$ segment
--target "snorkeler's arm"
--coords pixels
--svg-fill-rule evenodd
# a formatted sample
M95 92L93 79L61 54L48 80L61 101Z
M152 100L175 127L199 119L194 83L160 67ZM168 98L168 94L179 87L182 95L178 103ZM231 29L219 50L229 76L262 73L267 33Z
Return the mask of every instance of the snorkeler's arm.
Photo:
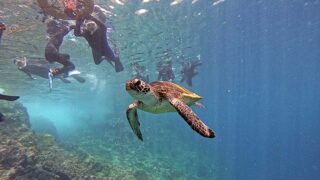
M50 35L50 36L55 37L63 37L71 31L71 27L69 26L63 25L63 28L61 28L55 33Z
M83 23L85 19L84 18L80 18L76 20L76 25L74 31L74 35L77 36L82 36L83 34L81 31L81 26Z

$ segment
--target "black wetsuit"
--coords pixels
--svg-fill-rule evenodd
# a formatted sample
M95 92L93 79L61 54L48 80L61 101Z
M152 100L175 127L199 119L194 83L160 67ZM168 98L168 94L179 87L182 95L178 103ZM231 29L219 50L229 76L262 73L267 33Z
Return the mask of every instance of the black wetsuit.
M70 55L68 54L64 54L59 52L59 49L63 41L64 36L68 34L69 33L71 29L68 24L64 22L55 20L53 20L48 23L47 24L47 32L49 35L50 39L45 49L45 54L46 60L50 62L50 63L57 62L63 65L63 67L59 69L59 71L56 75L63 73L66 75L70 71L74 70L75 68L74 64L70 61Z
M35 75L44 78L48 79L49 77L48 73L50 72L50 66L48 62L37 58L32 60L29 59L27 62L26 66L22 68L19 68L19 70L25 73L32 79L34 79L35 78L31 75ZM56 75L58 76L54 76L54 77L59 79L65 83L70 83L70 81L63 76L61 75ZM85 79L78 75L73 75L72 77L77 80L77 81L82 83L85 82Z
M198 66L202 65L202 62L200 61L189 62L191 61L187 62L185 62L183 63L183 67L181 71L182 78L180 82L182 82L186 81L186 83L190 86L192 86L192 78L198 74L198 73L195 68Z
M158 80L167 81L169 81L174 82L175 76L173 70L169 67L163 67L162 69L158 71L159 75L158 73Z
M41 77L44 78L48 78L48 74L50 70L50 66L49 66L48 62L47 62L43 60L31 60L33 61L28 60L26 66L22 68L19 68L19 70L25 73L31 78L33 79L32 75L36 75Z
M141 66L137 63L135 63L131 66L133 66L133 77L131 78L136 79L140 79L146 82L149 82L149 74L148 76L145 72L145 67L143 66Z
M99 20L91 16L87 16L86 18L81 18L77 19L76 23L76 27L74 31L75 36L83 36L87 41L92 49L92 53L94 61L97 65L101 63L103 59L103 55L108 61L112 61L115 62L115 68L117 72L123 71L123 67L120 61L118 56L115 55L113 51L110 47L107 40L107 29L104 23L103 23ZM81 26L83 23L85 19L94 21L97 24L98 28L92 35L90 31L85 31L81 32Z
M4 30L6 30L6 29L5 25L1 22L0 23L0 45L1 43L2 35Z

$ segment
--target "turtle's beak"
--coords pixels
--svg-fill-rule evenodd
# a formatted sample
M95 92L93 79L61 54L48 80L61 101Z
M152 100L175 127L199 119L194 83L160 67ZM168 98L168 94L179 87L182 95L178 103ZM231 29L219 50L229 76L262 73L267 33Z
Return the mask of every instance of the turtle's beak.
M126 83L126 90L129 91L127 90L132 90L132 86L131 88L132 84L132 80L128 80Z

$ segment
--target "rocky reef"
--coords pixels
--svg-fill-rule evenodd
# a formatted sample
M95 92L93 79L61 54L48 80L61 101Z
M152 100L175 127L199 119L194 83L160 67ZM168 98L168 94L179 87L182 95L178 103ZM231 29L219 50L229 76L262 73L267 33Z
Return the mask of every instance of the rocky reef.
M0 111L4 114L5 118L4 122L0 122L0 135L1 139L0 144L0 175L1 179L61 179L65 180L70 179L137 179L143 175L144 179L148 179L145 174L141 173L127 171L127 170L110 166L97 162L88 154L79 152L73 153L63 150L56 142L54 136L47 134L35 134L33 130L30 128L29 117L26 108L20 103L5 102L1 101L0 104Z
M26 109L21 103L15 103L1 102L0 107L1 112L5 115L5 121L1 122L0 127L0 135L1 139L0 144L0 177L4 179L69 179L78 178L85 179L91 175L90 171L85 164L81 163L80 161L63 151L56 143L51 135L36 135L30 128L29 117Z

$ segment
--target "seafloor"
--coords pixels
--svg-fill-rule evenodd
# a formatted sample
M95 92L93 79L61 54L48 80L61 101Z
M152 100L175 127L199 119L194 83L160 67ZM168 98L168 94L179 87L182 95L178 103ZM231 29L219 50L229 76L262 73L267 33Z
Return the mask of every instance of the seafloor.
M29 116L26 108L20 102L6 102L0 101L0 109L6 118L0 125L0 177L3 179L137 179L141 180L150 179L184 179L192 177L192 175L183 173L166 163L169 157L160 157L147 151L138 153L135 151L144 151L144 146L132 152L127 139L134 138L130 132L115 126L125 126L119 122L111 125L115 127L108 127L108 129L120 129L121 133L113 130L100 137L96 131L80 131L82 136L69 136L69 138L64 137L63 140L57 135L55 128L51 123L43 124L41 128L37 129L37 127L31 128ZM112 134L117 138L106 138Z

